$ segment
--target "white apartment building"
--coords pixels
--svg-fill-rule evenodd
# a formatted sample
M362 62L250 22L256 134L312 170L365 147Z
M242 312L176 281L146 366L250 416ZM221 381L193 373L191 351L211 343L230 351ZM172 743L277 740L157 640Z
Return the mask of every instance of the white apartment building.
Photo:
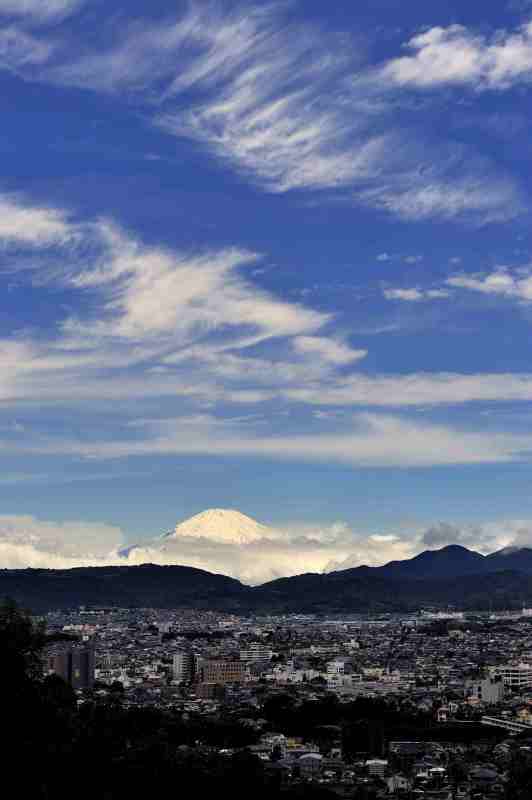
M500 665L490 668L490 673L494 676L499 676L502 678L504 685L512 689L517 690L532 686L532 664L521 663L517 664Z
M254 643L249 645L247 648L240 650L240 660L249 663L270 663L273 653L268 647L260 643Z

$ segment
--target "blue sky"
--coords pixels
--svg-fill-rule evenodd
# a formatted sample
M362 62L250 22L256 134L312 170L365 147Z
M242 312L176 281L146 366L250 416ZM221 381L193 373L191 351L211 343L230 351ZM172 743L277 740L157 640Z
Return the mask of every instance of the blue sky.
M377 562L414 553L430 542L462 541L485 551L510 544L532 543L530 326L532 322L530 98L532 86L532 3L395 2L273 3L64 0L0 0L0 90L3 106L0 140L0 265L4 299L0 319L1 561L8 566L112 561L124 543L147 541L188 516L211 506L237 508L282 532L299 570L341 563ZM322 560L306 557L310 540L329 543ZM216 568L188 551L174 556Z

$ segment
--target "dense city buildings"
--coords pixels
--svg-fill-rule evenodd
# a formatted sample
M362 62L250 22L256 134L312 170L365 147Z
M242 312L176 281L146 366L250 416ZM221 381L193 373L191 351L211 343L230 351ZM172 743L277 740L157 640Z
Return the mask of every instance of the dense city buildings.
M243 747L272 770L276 769L287 786L311 783L325 784L343 797L346 791L369 786L376 797L413 797L425 800L481 800L502 797L511 757L518 745L532 748L532 621L528 615L511 614L413 613L409 615L359 616L321 618L317 615L242 616L187 609L82 609L48 614L47 623L50 636L78 637L78 641L58 642L47 652L46 671L60 675L72 685L81 704L91 698L101 702L119 696L123 708L152 707L178 717L180 724L196 726L194 730L235 731L229 739L222 737L214 750L221 755L236 753ZM207 746L199 738L197 748Z

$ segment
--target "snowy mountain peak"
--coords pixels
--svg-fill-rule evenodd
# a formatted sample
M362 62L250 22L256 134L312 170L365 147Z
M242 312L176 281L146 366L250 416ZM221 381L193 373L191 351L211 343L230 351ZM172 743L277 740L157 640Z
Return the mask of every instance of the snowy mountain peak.
M203 538L223 543L240 544L247 544L271 536L270 529L251 518L235 510L227 509L209 509L194 516L180 523L167 537L171 539L184 537Z

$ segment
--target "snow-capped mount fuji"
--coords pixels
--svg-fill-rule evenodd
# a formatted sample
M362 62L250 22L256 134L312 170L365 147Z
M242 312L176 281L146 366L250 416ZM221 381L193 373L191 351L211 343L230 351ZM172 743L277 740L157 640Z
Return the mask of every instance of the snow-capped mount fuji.
M174 530L165 535L164 539L169 543L174 539L178 540L184 538L201 538L225 544L249 544L266 538L270 539L274 537L275 531L236 510L228 509L208 509L178 524Z

